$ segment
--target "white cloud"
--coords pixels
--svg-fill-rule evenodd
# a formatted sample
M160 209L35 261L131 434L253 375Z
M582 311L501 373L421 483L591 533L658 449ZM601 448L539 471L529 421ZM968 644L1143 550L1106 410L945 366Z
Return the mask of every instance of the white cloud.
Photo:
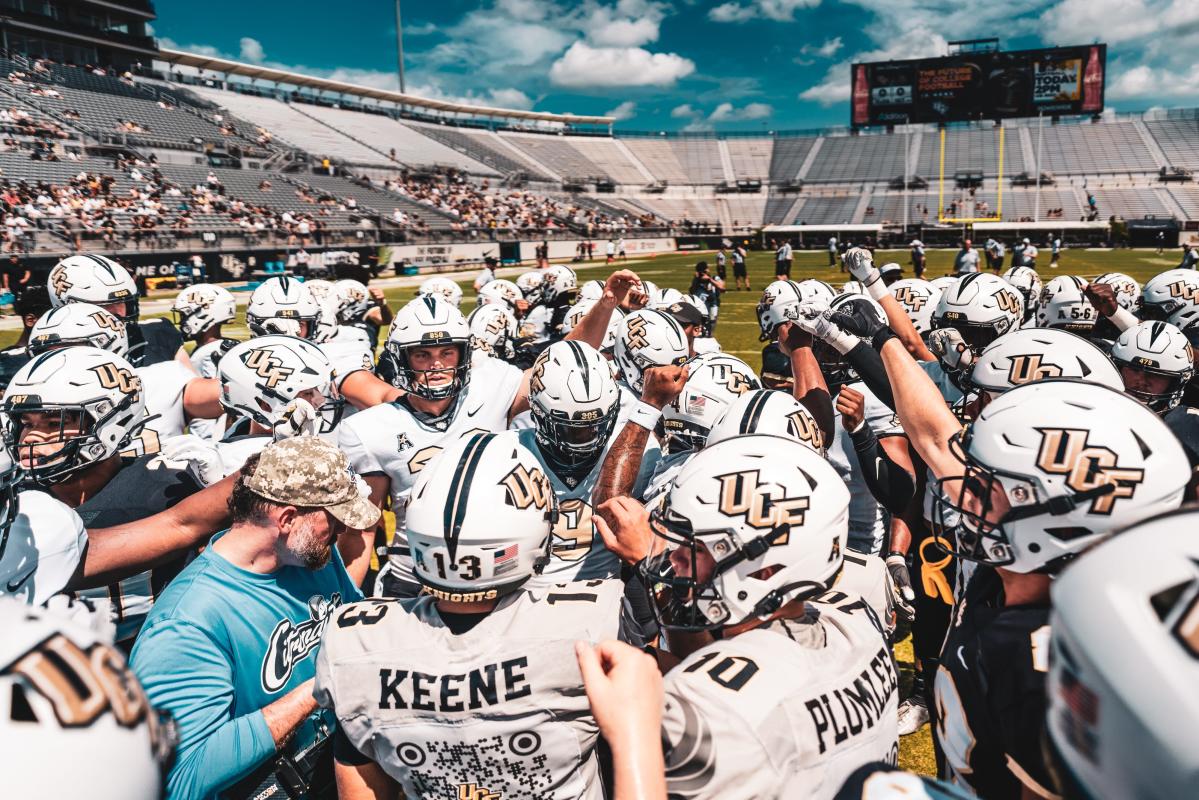
M760 18L781 22L794 21L794 11L806 8L814 8L820 5L820 0L756 0L743 4L729 0L709 10L708 17L714 22L738 23Z
M1193 98L1199 94L1199 65L1193 65L1188 70L1180 71L1168 68L1158 69L1143 64L1127 70L1120 74L1106 89L1106 97L1110 100L1154 98L1169 99Z
M705 132L714 130L714 125L706 120L696 120L684 126L681 130L685 132Z
M431 22L426 23L406 24L403 27L403 32L405 37L412 36L425 36L433 34L440 30L438 26Z
M550 67L549 78L554 85L573 88L650 86L667 87L694 72L695 63L674 53L652 53L642 48L595 48L582 41L577 41Z
M773 108L768 104L758 102L750 103L741 108L736 108L732 103L724 102L717 106L707 118L712 122L723 122L753 120L767 118L773 113Z
M618 121L622 121L630 119L636 116L636 103L633 101L624 101L614 108L606 112L604 116L609 116L613 117Z
M698 111L689 104L682 104L672 109L670 116L676 119L688 119L700 116L702 112Z
M245 61L255 64L261 64L265 57L263 46L258 40L250 37L242 37L239 42L240 46L240 58Z
M842 38L839 36L828 40L818 46L814 47L806 45L801 48L801 53L815 55L824 58L832 58L843 46Z
M609 47L637 47L657 41L661 22L666 15L667 7L653 0L621 0L614 6L596 6L584 18L581 27L590 42L598 46Z

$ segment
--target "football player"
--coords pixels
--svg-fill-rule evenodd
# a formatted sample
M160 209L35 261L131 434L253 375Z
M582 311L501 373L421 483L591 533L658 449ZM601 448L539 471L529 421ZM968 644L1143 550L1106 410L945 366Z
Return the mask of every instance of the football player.
M337 317L340 325L357 328L367 333L371 354L377 349L380 330L392 322L393 314L381 290L377 288L369 288L357 280L349 279L342 279L333 284L334 294L337 300Z
M196 372L203 377L212 378L216 376L215 357L220 351L221 343L226 340L222 335L222 325L235 321L236 315L235 300L230 292L222 286L211 284L196 284L185 288L176 296L171 309L174 321L184 339L195 342L195 348L189 357Z
M22 321L22 330L16 341L8 348L0 351L0 392L7 386L12 377L29 359L27 348L30 332L36 323L51 307L46 287L39 285L28 286L13 302L13 311Z
M421 283L418 289L418 295L433 294L439 294L452 305L456 307L460 306L462 295L462 289L456 282L448 278L440 276L434 276Z
M76 511L87 527L107 527L144 519L163 511L204 487L185 465L163 460L160 455L123 456L144 423L145 394L140 379L130 364L118 355L92 347L77 346L48 351L32 359L13 379L3 397L6 446L30 485L39 488ZM185 562L180 557L84 596L110 600L119 643L131 644L155 598Z
M1049 782L1037 742L1045 703L1044 683L1050 576L1067 561L1119 526L1156 512L1176 507L1182 500L1188 474L1185 455L1170 432L1146 407L1108 387L1070 379L1047 379L1015 387L989 403L964 431L957 417L938 400L940 392L884 327L858 329L880 351L893 388L903 428L937 480L934 513L940 529L950 534L956 556L980 563L958 600L936 678L937 740L955 777L986 797L1021 797L1023 791L1046 793Z
M1189 382L1195 377L1194 350L1183 332L1170 323L1156 320L1139 323L1121 332L1111 348L1111 358L1118 366L1128 394L1143 402L1151 409L1159 414L1165 415L1178 406Z
M373 503L380 504L388 495L397 518L396 535L388 551L388 563L379 576L381 592L390 596L408 596L420 590L412 574L411 556L403 532L403 511L417 476L427 462L449 442L469 432L504 431L518 414L527 410L531 371L522 373L495 359L484 359L475 371L470 354L470 329L460 312L437 295L425 295L409 303L395 315L381 359L390 362L400 399L370 408L345 420L339 428L339 446L347 453L353 466L371 487ZM610 277L605 295L571 333L571 338L600 345L612 312L637 278L630 272L617 272Z
M52 306L56 307L77 302L85 302L100 306L111 313L126 324L129 341L130 362L135 366L145 366L174 359L191 368L191 360L185 349L179 331L166 319L139 320L139 301L137 287L131 275L119 264L104 256L93 254L79 254L66 257L57 263L48 275L47 286Z
M640 539L648 556L638 569L653 596L660 626L704 644L696 650L674 648L684 660L666 674L663 728L668 788L671 796L698 798L830 798L852 771L865 762L897 758L897 678L879 619L863 599L830 589L842 568L850 493L827 461L812 449L788 438L746 434L708 446L686 465L651 518L631 500L622 499L613 531Z
M1036 315L1037 326L1044 328L1056 328L1066 330L1087 338L1094 336L1098 313L1086 294L1087 282L1079 277L1067 275L1061 275L1050 280L1044 287Z
M342 798L395 798L398 786L406 796L603 798L597 750L597 731L574 654L575 642L619 638L641 645L644 634L628 617L621 580L599 580L532 587L530 581L549 561L557 503L538 459L511 433L473 433L449 445L419 474L404 521L423 595L407 600L369 600L340 609L328 629L317 657L315 698L337 714L340 725L336 770Z
M200 421L201 426L220 417L219 384L215 379L198 376L194 370L173 360L166 360L134 368L141 381L145 399L145 423L132 447L135 454L153 454L163 451L170 440L179 438L193 421ZM87 303L78 302L52 309L39 320L31 333L28 349L31 357L56 349L79 346L95 346L126 358L128 353L127 325L104 309Z

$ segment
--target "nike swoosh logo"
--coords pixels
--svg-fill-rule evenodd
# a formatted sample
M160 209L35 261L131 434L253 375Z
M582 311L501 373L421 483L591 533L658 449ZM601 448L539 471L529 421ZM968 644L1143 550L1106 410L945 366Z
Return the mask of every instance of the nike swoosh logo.
M472 410L467 412L466 417L472 417L476 414L482 409L484 404L481 404Z
M19 591L22 587L36 571L38 565L34 564L23 576L16 580L7 582L6 587L7 591L14 594Z

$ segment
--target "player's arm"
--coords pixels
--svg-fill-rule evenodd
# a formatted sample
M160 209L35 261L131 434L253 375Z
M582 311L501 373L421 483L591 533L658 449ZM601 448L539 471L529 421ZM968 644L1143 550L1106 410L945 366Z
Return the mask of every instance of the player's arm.
M186 419L218 419L225 410L220 403L221 385L217 379L211 378L196 377L187 383L183 392L183 403Z
M865 417L865 395L846 385L837 397L837 408L841 413L842 424L850 435L864 480L875 499L892 514L898 514L908 505L915 491L915 475L906 441L903 436L889 436L879 439Z
M834 417L831 397L826 382L811 348L811 336L798 325L786 321L780 327L778 336L779 348L790 358L793 378L792 394L814 417L821 430L823 441L833 442L834 426Z
M636 484L647 442L661 415L661 409L679 395L687 379L688 371L684 366L651 367L645 371L642 399L633 409L605 456L591 500L592 506L596 508L613 497L631 495Z
M364 318L380 327L384 327L390 324L393 318L393 313L386 301L385 297L382 291L376 287L368 287L368 292L375 305L365 313Z
M344 398L357 409L362 410L396 400L403 396L404 392L381 379L368 370L362 369L354 372L346 376L339 386L339 390Z
M190 356L184 347L181 345L174 356L174 360L186 366L193 374L196 370L195 366L192 362Z
M361 764L347 764L335 758L334 763L334 772L339 800L398 800L404 796L400 786L384 772L382 768L372 761Z
M928 349L906 313L896 299L890 294L882 280L880 271L874 266L872 254L864 248L852 248L846 255L844 260L854 278L863 284L867 294L883 308L889 325L908 351L916 360L931 361L936 359Z
M202 545L216 532L228 526L230 518L228 501L239 473L235 472L218 482L189 496L170 508L144 519L112 527L89 530L87 553L67 588L73 590L103 586L157 565L182 552Z
M385 541L386 525L384 517L380 514L380 518L374 527L360 531L348 531L337 539L338 549L350 577L357 586L362 587L370 567L373 546L376 541ZM382 509L390 491L390 478L382 473L362 475L370 490L369 501L378 508Z
M1139 321L1132 313L1118 304L1115 291L1110 285L1091 282L1084 290L1084 294L1100 314L1109 320L1120 332L1137 325Z

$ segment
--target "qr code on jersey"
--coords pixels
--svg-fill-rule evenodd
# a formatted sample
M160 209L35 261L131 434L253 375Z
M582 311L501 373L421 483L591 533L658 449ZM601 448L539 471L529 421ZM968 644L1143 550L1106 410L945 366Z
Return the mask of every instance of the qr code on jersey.
M461 800L514 800L518 798L549 800L582 795L585 785L578 767L581 753L575 730L567 724L530 717L507 721L480 720L464 725L412 726L389 734L388 739L396 744L393 754L401 774L407 773L411 786L423 796Z

